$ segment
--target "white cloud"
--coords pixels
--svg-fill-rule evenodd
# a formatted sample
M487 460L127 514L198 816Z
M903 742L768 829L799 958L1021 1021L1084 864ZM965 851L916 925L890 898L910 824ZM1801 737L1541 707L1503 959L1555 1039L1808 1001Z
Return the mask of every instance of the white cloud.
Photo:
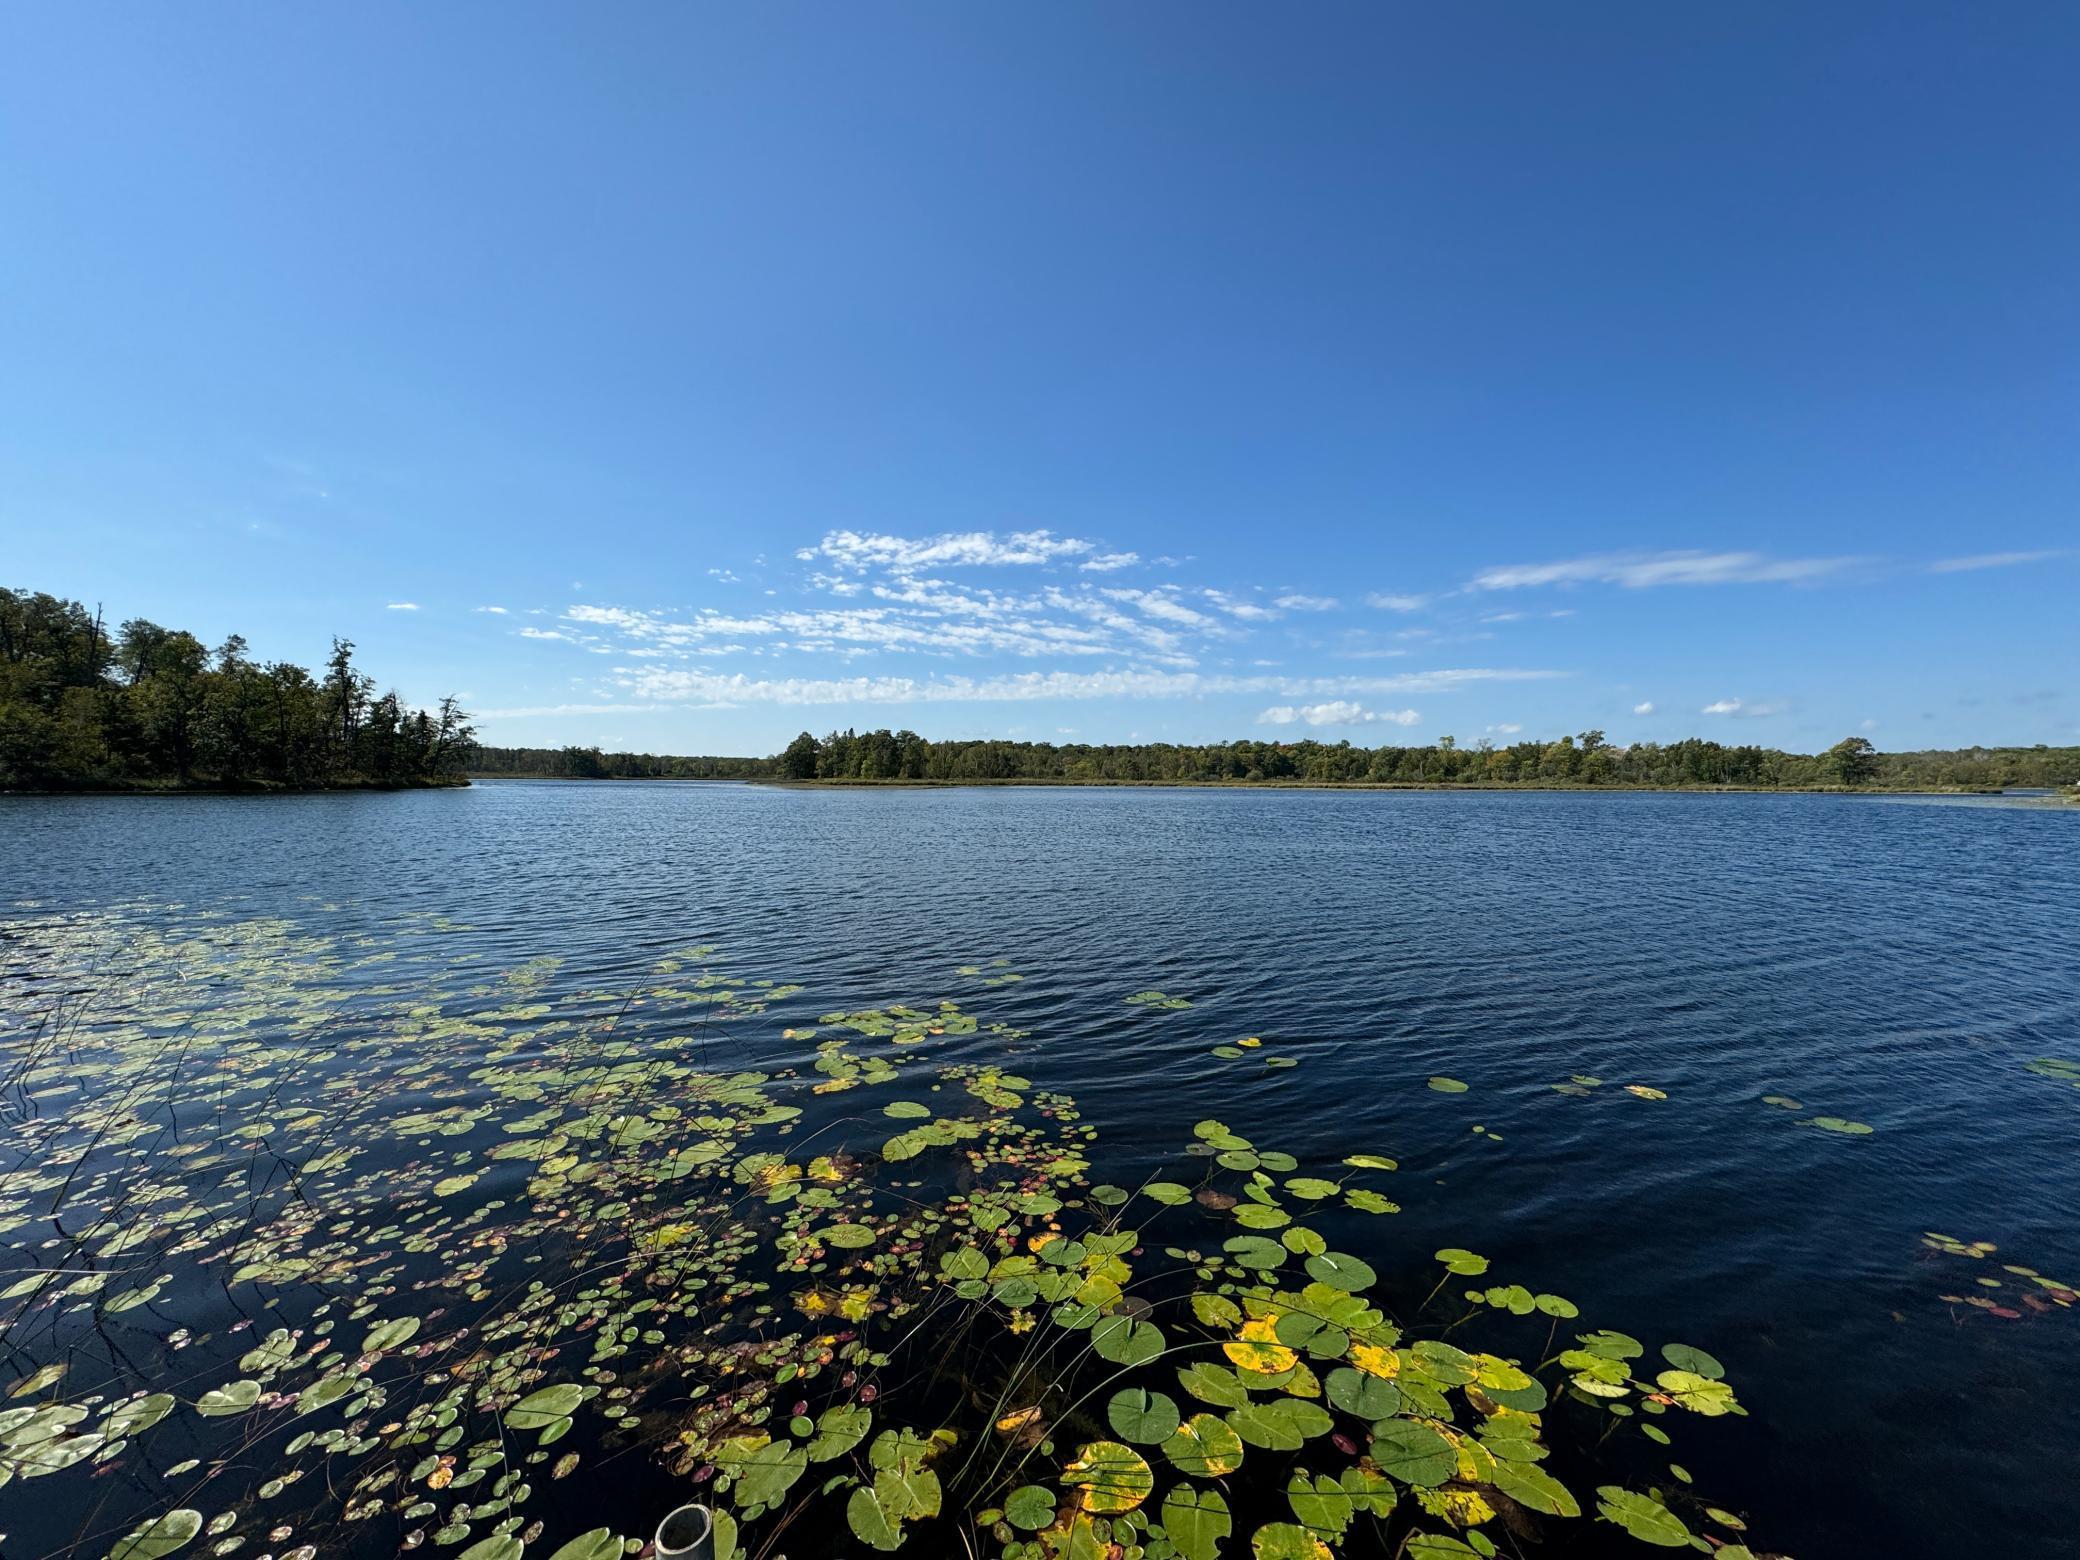
M1171 593L1108 588L1102 593L1110 599L1131 604L1144 613L1163 620L1193 627L1207 627L1215 620L1185 605Z
M1879 722L1874 718L1866 718L1860 722L1861 728L1866 731L1873 731L1879 728Z
M611 715L664 713L675 707L654 704L579 703L560 704L477 710L471 712L476 719L495 719L545 717L576 715Z
M1505 566L1484 570L1471 581L1469 589L1502 590L1559 584L1604 583L1635 589L1674 585L1707 585L1809 581L1833 574L1858 560L1849 557L1776 559L1754 552L1668 551L1664 552L1606 554L1542 564Z
M2062 550L2035 550L1985 554L1957 557L1935 561L1929 565L1929 572L1941 574L2007 567L2057 558L2066 555Z
M1085 572L1110 572L1140 563L1139 555L1131 550L1099 554L1079 564L1079 569Z
M643 667L623 670L619 683L639 699L801 705L960 703L1111 698L1182 698L1228 694L1330 699L1368 694L1446 692L1488 681L1540 680L1564 675L1547 669L1458 668L1374 678L1239 676L1132 668L1092 672L1056 671L1005 674L985 678L953 677L757 678L684 668ZM1404 723L1407 711L1378 717Z
M386 610L395 611L415 612L420 610L419 605L414 602L404 601L387 603Z
M1208 588L1200 592L1203 596L1221 610L1240 620L1253 622L1274 621L1281 615L1276 609L1248 601L1240 600L1221 590Z
M1282 609L1318 612L1335 610L1339 604L1336 598L1316 596L1297 593L1289 593L1275 598L1274 605Z
M1356 701L1338 700L1303 706L1277 706L1265 709L1258 718L1259 723L1278 725L1302 723L1315 727L1383 722L1407 726L1417 724L1422 717L1414 708L1395 711L1369 711Z
M1515 722L1505 722L1492 725L1487 729L1491 732L1501 735L1516 735L1523 730L1522 724Z
M1653 701L1647 700L1634 705L1632 713L1638 716L1652 715L1655 711L1656 707Z
M1430 599L1425 595L1376 592L1366 595L1367 604L1375 608L1401 613L1410 613L1421 609Z
M1080 558L1096 553L1096 543L1083 539L1054 536L1049 530L1043 529L999 535L993 532L948 533L919 539L844 530L828 532L817 546L799 550L795 556L803 562L825 557L841 568L859 572L871 568L904 573L927 568L955 566L1029 566ZM1099 554L1100 558L1128 560L1131 554ZM1106 562L1105 567L1125 567L1123 562Z
M1786 706L1780 702L1769 702L1755 703L1734 697L1719 699L1703 707L1699 713L1707 715L1723 715L1744 718L1761 718L1782 713Z
M488 605L477 607L471 610L477 613L500 615L507 615L508 610L505 606Z
M575 637L561 631L551 629L547 630L528 625L517 630L519 637L535 640L544 640L577 643Z

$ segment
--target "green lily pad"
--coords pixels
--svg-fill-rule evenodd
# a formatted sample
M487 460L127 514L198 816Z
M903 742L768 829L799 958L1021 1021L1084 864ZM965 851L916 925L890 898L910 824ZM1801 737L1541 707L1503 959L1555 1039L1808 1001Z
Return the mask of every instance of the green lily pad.
M599 1527L581 1534L562 1545L549 1556L549 1560L616 1560L623 1552L622 1538L609 1527Z
M1495 1485L1513 1499L1533 1510L1556 1516L1573 1517L1580 1515L1580 1507L1572 1493L1556 1479L1532 1462L1497 1460L1493 1478Z
M1184 1485L1172 1489L1165 1497L1161 1510L1162 1525L1165 1533L1185 1560L1219 1560L1223 1547L1233 1531L1233 1523L1227 1503L1219 1491Z
M1331 1405L1342 1411L1370 1421L1391 1418L1400 1411L1401 1391L1395 1383L1348 1367L1341 1367L1329 1372L1323 1383L1325 1393Z
M1107 1423L1123 1441L1156 1446L1168 1439L1179 1429L1181 1417L1177 1403L1167 1395L1142 1388L1125 1388L1115 1393L1107 1403Z
M1046 1527L1054 1521L1057 1510L1057 1497L1053 1491L1042 1485L1025 1485L1013 1491L1006 1501L1004 1508L1005 1519L1018 1528L1033 1531Z
M108 1560L158 1560L173 1553L188 1543L202 1530L203 1520L201 1512L184 1508L167 1512L134 1530L116 1543L109 1552Z
M1846 1135L1870 1135L1876 1130L1867 1124L1834 1116L1819 1116L1811 1119L1808 1124L1826 1131Z
M578 1385L566 1383L543 1388L528 1394L506 1412L506 1423L517 1430L540 1430L568 1417L584 1401L584 1389Z
M1603 1486L1598 1489L1598 1511L1603 1519L1615 1523L1643 1542L1662 1547L1684 1547L1690 1544L1691 1535L1686 1525L1663 1505L1650 1497L1615 1486Z
M1691 1372L1698 1376L1714 1380L1722 1379L1725 1373L1723 1365L1712 1355L1703 1350L1682 1344L1663 1345L1661 1353L1670 1366L1677 1370Z
M257 1381L248 1379L231 1382L221 1387L205 1391L197 1402L196 1412L204 1417L222 1417L243 1412L253 1406L258 1400L261 1389Z
M363 1342L362 1349L363 1354L375 1353L397 1347L417 1334L422 1324L419 1317L407 1317L385 1322L370 1330Z
M1370 1288L1378 1281L1375 1271L1361 1259L1340 1252L1325 1252L1305 1258L1305 1270L1317 1281L1348 1292L1357 1293Z
M1440 1486L1453 1476L1457 1466L1457 1451L1449 1440L1428 1426L1404 1419L1389 1419L1374 1426L1371 1442L1372 1457L1382 1471L1407 1484L1427 1488Z

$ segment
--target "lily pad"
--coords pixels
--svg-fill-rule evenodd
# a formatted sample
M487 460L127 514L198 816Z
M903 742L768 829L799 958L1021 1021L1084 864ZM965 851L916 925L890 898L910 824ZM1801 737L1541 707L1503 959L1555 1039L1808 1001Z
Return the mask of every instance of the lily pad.
M1192 1478L1218 1478L1233 1472L1241 1465L1245 1454L1244 1443L1233 1427L1224 1419L1208 1413L1198 1413L1181 1423L1177 1431L1162 1443L1161 1452L1180 1473Z
M1167 1395L1142 1388L1125 1388L1115 1393L1107 1403L1107 1422L1123 1441L1147 1445L1157 1445L1169 1439L1180 1428L1181 1416L1177 1403Z
M1161 1510L1162 1525L1165 1533L1185 1560L1219 1560L1223 1547L1233 1531L1233 1522L1227 1503L1219 1491L1184 1485L1172 1489L1165 1497Z
M1691 1541L1691 1535L1686 1525L1663 1505L1650 1497L1615 1486L1603 1486L1598 1489L1598 1510L1603 1519L1615 1523L1643 1542L1662 1547L1686 1547Z
M1344 1253L1331 1251L1307 1257L1304 1264L1309 1275L1321 1283L1352 1293L1357 1293L1370 1288L1378 1281L1375 1271L1361 1259Z
M1057 1508L1057 1499L1053 1491L1042 1485L1025 1485L1013 1491L1006 1501L1004 1508L1005 1519L1018 1528L1033 1531L1046 1527L1055 1520Z
M1384 1472L1410 1485L1431 1488L1444 1484L1456 1470L1459 1453L1450 1441L1429 1426L1404 1419L1390 1419L1374 1426L1371 1442L1372 1458Z
M167 1512L134 1530L116 1543L109 1552L108 1560L159 1560L183 1547L202 1530L203 1520L200 1511L184 1508Z
M1154 1490L1154 1475L1146 1459L1125 1444L1108 1441L1087 1442L1064 1470L1063 1483L1083 1491L1083 1509L1097 1515L1116 1515L1136 1509Z

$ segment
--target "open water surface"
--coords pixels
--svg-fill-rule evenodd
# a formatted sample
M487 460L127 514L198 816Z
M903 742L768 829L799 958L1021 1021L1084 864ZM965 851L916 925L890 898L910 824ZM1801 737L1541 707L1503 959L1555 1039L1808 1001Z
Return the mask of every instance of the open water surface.
M375 940L438 923L445 960L488 969L556 958L553 989L597 993L635 984L670 950L711 943L735 976L803 985L740 1026L763 1069L809 1068L816 1051L783 1035L836 1011L946 999L1023 1037L971 1036L951 1054L1010 1061L1036 1088L1073 1094L1116 1182L1161 1172L1209 1116L1300 1155L1392 1154L1398 1214L1337 1232L1396 1289L1421 1297L1444 1245L1477 1249L1501 1278L1569 1296L1594 1324L1697 1345L1723 1361L1750 1415L1685 1426L1682 1461L1749 1516L1759 1546L1805 1556L2071 1554L2080 1465L2080 1312L2001 1264L2080 1279L2080 1086L2027 1068L2035 1058L2080 1058L2080 812L1804 796L1516 795L1071 789L799 790L723 785L488 782L460 792L256 798L0 798L0 1052L23 1046L54 978L40 929L112 921L273 920L318 937ZM8 1556L74 1549L90 1475L78 1467L0 1489ZM1209 1053L1244 1036L1299 1064L1278 1070ZM0 1163L30 1163L33 1129L0 1116ZM1930 1250L1927 1231L1999 1248L1979 1259ZM622 1040L680 1019L663 1005L622 1019ZM30 1225L8 1235L10 1273L34 1266ZM1190 1008L1153 1011L1125 999L1150 989L1190 999ZM1820 1130L1815 1116L1869 1125L1868 1135ZM0 1375L23 1376L40 1361L17 1350ZM989 985L960 966L1024 977Z

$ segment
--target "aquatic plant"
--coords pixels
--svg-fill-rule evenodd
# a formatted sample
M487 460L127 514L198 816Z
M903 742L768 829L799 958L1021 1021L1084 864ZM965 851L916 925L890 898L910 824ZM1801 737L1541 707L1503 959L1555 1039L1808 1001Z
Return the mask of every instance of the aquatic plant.
M1397 1161L1364 1145L1317 1165L1217 1118L1199 1121L1159 1174L1108 1181L1097 1135L1069 1097L1011 1064L1022 1034L940 998L835 1012L780 1032L803 1066L742 1066L747 1034L799 986L734 975L702 944L662 956L632 989L569 987L552 959L492 972L450 955L433 917L357 934L162 909L146 920L77 916L14 923L18 956L0 986L6 1065L0 1337L13 1378L0 1420L0 1483L53 1492L31 1517L46 1548L91 1557L428 1551L465 1560L602 1560L638 1550L668 1505L708 1502L718 1556L898 1549L1044 1560L1490 1556L1633 1540L1745 1556L1742 1518L1693 1495L1687 1471L1649 1472L1679 1423L1745 1413L1721 1363L1703 1350L1586 1326L1572 1303L1462 1247L1397 1254L1386 1187ZM573 1493L586 1486L668 1494L643 1510Z
M2033 1267L2009 1262L1990 1264L2000 1249L1996 1243L1984 1240L1967 1242L1940 1232L1926 1232L1921 1243L1930 1252L1996 1267L1998 1273L1983 1271L1975 1275L1969 1292L1942 1292L1938 1298L1948 1305L1966 1307L2005 1321L2018 1321L2030 1312L2042 1314L2058 1309L2072 1309L2080 1300L2080 1293L2072 1282L2046 1276Z

